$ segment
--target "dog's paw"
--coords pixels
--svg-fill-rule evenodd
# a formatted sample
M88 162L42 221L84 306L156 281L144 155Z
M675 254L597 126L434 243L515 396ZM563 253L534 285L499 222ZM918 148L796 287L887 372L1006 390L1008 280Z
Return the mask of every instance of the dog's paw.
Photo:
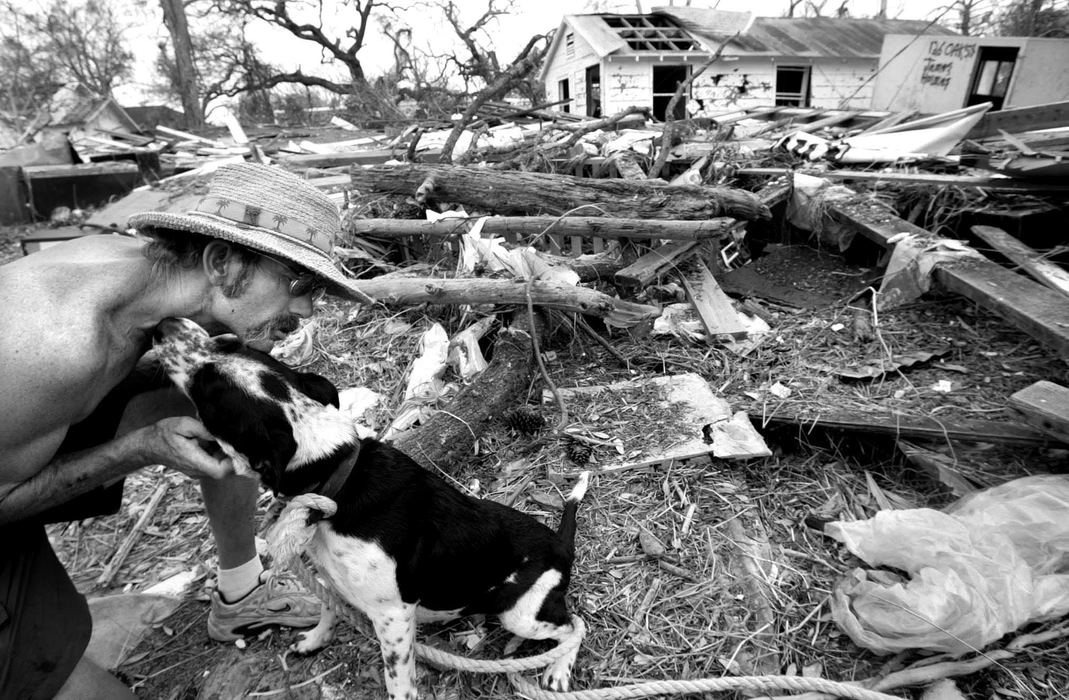
M305 632L298 633L298 640L290 646L291 650L301 654L309 654L321 648L331 641L332 636L332 632L328 630L324 632L317 627Z
M550 665L545 671L541 679L541 684L544 689L556 692L567 692L570 687L571 664L558 661Z

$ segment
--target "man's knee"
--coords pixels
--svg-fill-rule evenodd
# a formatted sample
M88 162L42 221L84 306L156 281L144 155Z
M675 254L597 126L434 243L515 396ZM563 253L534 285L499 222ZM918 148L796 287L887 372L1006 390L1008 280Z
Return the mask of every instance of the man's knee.
M114 676L89 659L83 656L65 683L56 695L54 700L125 700L137 697L134 693Z

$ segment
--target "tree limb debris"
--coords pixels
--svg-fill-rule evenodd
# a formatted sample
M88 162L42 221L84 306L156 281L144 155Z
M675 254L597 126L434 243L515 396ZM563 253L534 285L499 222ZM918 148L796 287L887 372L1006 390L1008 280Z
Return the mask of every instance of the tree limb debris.
M531 172L500 171L457 166L412 164L397 166L377 165L353 167L350 172L353 186L364 193L374 192L412 196L429 177L434 176L436 200L502 214L560 214L584 205L598 205L615 215L627 218L692 220L726 216L747 220L771 219L771 211L756 196L747 191L728 187L670 186L662 182L586 178Z
M410 305L422 303L445 304L500 304L525 305L528 301L523 280L509 280L474 278L413 278L384 275L370 280L357 281L353 284L376 300L387 304ZM660 316L660 308L614 298L591 289L559 283L535 281L530 284L531 299L535 305L604 318L609 324L620 327L629 327Z

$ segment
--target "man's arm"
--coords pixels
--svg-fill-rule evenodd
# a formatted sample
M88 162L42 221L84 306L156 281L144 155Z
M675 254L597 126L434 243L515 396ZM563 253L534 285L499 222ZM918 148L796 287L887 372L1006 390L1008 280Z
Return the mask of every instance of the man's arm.
M134 431L100 446L58 457L24 482L0 487L0 525L28 518L77 497L148 465L161 463L194 477L220 478L233 471L229 459L219 460L203 450L199 442L213 440L200 421L186 417L163 419L155 424Z

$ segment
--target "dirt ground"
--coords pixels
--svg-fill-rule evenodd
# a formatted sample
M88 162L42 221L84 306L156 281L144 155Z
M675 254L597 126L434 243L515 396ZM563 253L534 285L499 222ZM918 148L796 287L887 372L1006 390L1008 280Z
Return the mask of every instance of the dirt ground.
M807 518L863 519L888 506L940 508L956 499L947 486L904 459L891 438L764 430L773 456L743 461L705 460L598 475L580 510L578 553L569 599L589 629L574 672L575 689L592 689L650 680L769 674L809 675L842 681L869 679L916 662L923 654L882 657L859 648L830 621L828 601L836 581L858 564L841 546L806 525ZM1005 398L1040 379L1066 383L1066 364L999 318L958 297L934 294L880 317L877 337L859 343L850 330L856 314L848 301L867 286L872 269L824 251L772 249L754 263L761 275L814 300L808 310L766 303L774 331L748 356L670 336L635 337L621 330L607 334L615 354L560 317L541 340L551 378L559 387L584 386L689 372L697 373L757 426L778 411L817 416L827 409L948 419L1014 420ZM176 613L153 629L117 671L143 698L228 698L235 688L245 688L247 697L320 698L378 698L383 690L377 644L348 625L340 623L334 643L317 654L304 658L287 651L293 631L270 631L241 648L207 641L205 584L214 568L214 550L194 483L156 468L129 478L122 511L116 516L53 527L50 534L81 590L91 596L143 589L178 572L194 571L194 584ZM329 301L319 309L315 353L309 366L343 387L367 386L388 397L378 420L387 421L398 404L407 366L418 353L419 337L436 321L452 334L472 320L453 309L430 307L374 313ZM524 438L500 423L479 438L479 453L453 477L460 486L480 483L480 495L507 501L556 527L562 488L550 475L572 465L563 445L552 441L532 454ZM969 698L1066 698L1069 685L1065 636L957 680ZM1067 452L1057 445L1007 446L934 440L924 445L978 488L1029 474L1066 471ZM639 449L667 428L651 413L608 400L605 405L580 407L572 421ZM421 641L479 658L501 658L509 637L492 622L465 620L421 630ZM514 698L507 677L421 668L420 687L427 698ZM110 586L100 587L96 580L160 483L170 484L165 498ZM832 370L918 350L939 351L937 359L867 381L843 382ZM557 422L556 408L540 401L540 385L516 402L540 409L550 426ZM644 532L665 547L662 558L647 557L640 536ZM0 253L17 256L10 230L0 237ZM612 448L596 447L589 466L596 468ZM525 641L516 654L532 655L546 646ZM261 516L271 511L270 495L263 496ZM896 691L903 697L919 697L916 689Z

